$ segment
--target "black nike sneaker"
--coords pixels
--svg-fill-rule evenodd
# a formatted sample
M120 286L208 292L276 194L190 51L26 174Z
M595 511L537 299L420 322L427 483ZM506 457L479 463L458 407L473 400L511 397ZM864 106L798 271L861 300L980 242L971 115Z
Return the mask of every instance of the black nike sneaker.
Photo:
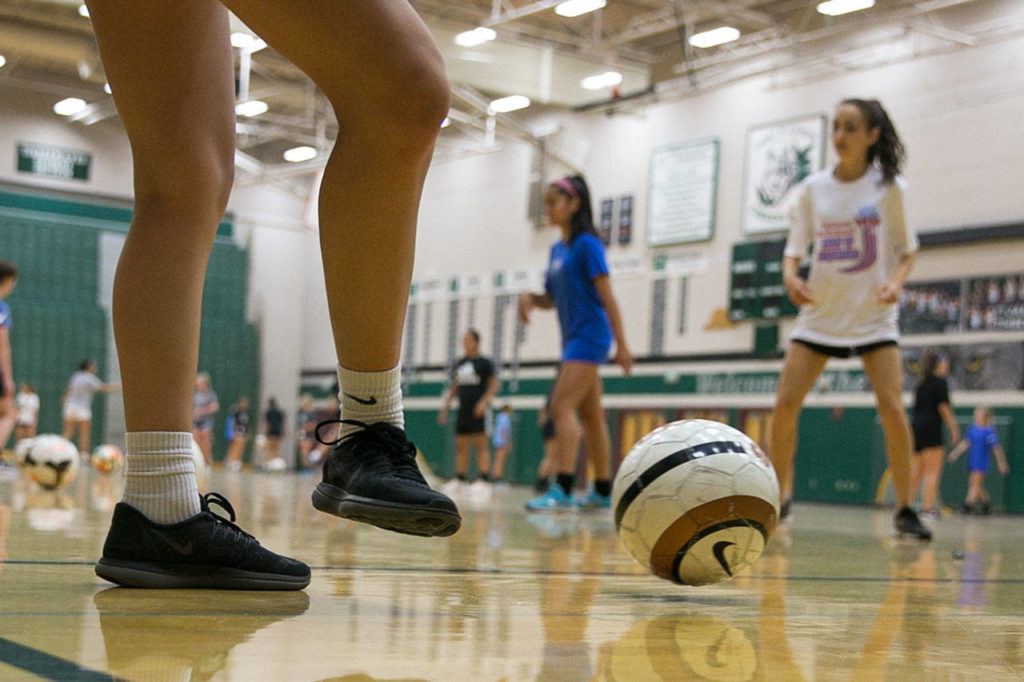
M897 512L895 519L895 524L897 532L901 535L905 534L914 536L919 539L926 540L932 540L932 531L923 524L915 511L909 507L904 507Z
M447 496L429 487L416 464L416 448L406 437L402 429L387 423L366 424L355 420L330 420L317 425L317 435L322 426L334 424L352 424L360 429L334 441L325 441L316 436L321 443L334 446L323 466L323 479L311 495L315 509L337 516L367 523L390 531L421 536L450 536L460 528L461 518L455 503Z
M160 524L153 522L132 506L120 502L115 507L112 523L103 548L103 555L94 568L98 576L126 587L161 588L201 588L257 590L301 590L310 583L310 568L302 562L276 554L262 547L257 540L234 524L235 514L229 502L216 492L201 496L201 512L183 521L172 524ZM230 514L230 520L210 511L210 503L215 503Z

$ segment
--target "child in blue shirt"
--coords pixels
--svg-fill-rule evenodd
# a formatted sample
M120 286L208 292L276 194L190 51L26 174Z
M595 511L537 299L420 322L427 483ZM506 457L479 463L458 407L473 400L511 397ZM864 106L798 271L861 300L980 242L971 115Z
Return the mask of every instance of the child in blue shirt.
M979 407L974 409L973 422L968 428L963 439L948 455L949 462L955 462L964 452L968 452L967 463L969 475L967 496L962 509L963 513L979 513L988 514L991 510L990 499L984 484L984 480L989 464L989 449L995 455L999 472L1005 476L1010 472L1004 451L998 441L995 430L991 425L991 412L987 408Z

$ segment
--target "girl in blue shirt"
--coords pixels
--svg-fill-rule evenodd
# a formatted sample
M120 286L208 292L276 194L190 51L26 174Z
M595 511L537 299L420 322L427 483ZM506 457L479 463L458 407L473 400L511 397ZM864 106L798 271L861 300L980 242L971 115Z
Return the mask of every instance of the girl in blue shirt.
M981 513L986 514L991 511L990 499L984 484L989 462L989 449L995 455L999 472L1004 476L1010 473L1005 453L999 443L995 430L991 425L991 413L987 408L979 407L974 409L973 422L968 428L963 439L949 454L949 461L954 462L967 450L967 464L969 475L967 496L962 509L964 513Z
M583 508L610 508L610 439L601 403L602 387L597 366L606 362L613 340L615 344L614 360L628 375L634 362L626 341L618 305L612 292L604 249L594 230L588 186L579 175L556 180L548 188L543 199L549 223L560 228L562 238L551 247L544 293L523 293L519 299L519 317L527 324L534 308L557 309L562 341L561 369L552 392L550 409L555 425L555 456L558 468L556 481L543 496L527 502L527 509L535 511L568 507L574 504ZM585 440L594 473L594 489L574 501L571 494L575 480L575 465L581 437Z

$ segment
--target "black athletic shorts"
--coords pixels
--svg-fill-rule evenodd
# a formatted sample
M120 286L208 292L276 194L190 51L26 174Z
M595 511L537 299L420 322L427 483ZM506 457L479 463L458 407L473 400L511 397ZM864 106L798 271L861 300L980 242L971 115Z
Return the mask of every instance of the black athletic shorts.
M456 435L482 435L486 433L485 421L483 417L476 417L471 410L462 410L460 409L457 414L456 427Z
M899 346L896 340L886 340L850 347L834 346L816 343L800 339L795 338L790 340L799 343L817 353L831 357L840 358L849 358L854 355L862 355L881 348L892 346Z
M942 447L944 446L941 423L915 421L912 425L914 441L914 452L916 453L926 448Z

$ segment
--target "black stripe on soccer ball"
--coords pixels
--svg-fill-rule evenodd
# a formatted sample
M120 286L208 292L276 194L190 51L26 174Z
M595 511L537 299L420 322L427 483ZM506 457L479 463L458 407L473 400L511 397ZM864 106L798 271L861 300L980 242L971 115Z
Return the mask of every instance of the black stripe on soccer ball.
M736 441L710 441L677 451L663 458L648 468L625 490L616 507L614 518L616 527L618 527L628 508L644 489L653 483L656 479L675 468L694 460L717 454L732 453L743 453L747 451L744 444Z

